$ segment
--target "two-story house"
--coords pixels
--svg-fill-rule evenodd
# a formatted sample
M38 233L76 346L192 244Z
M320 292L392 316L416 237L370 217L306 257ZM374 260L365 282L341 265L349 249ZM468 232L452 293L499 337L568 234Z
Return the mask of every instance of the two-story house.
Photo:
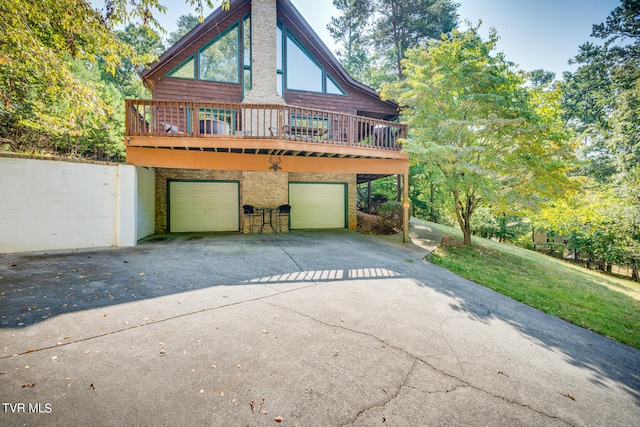
M256 231L257 226L270 220L276 229L356 228L356 185L390 175L403 176L404 200L407 207L408 158L397 141L406 137L407 127L396 122L398 112L396 103L381 100L376 91L352 78L288 0L234 0L228 10L218 9L169 49L140 75L152 94L152 100L127 100L126 147L128 164L155 168L155 192L156 232L215 231ZM278 216L275 207L291 205L290 213ZM254 206L258 218L250 218L252 211L242 207Z

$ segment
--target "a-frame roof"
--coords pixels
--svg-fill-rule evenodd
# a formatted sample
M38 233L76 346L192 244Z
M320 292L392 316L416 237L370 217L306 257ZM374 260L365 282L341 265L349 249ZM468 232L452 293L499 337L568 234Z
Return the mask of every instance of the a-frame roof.
M158 60L150 64L148 68L140 73L141 77L146 80L152 76L162 66L196 42L207 35L211 31L217 28L226 26L226 20L237 10L247 5L252 0L232 0L229 11L223 11L221 7L213 11L202 23L198 25L162 54ZM306 42L315 47L324 58L344 80L350 86L380 101L380 98L376 90L354 79L349 74L338 60L295 7L290 0L277 0L277 6L294 24L306 38ZM397 104L392 101L385 101L396 109Z

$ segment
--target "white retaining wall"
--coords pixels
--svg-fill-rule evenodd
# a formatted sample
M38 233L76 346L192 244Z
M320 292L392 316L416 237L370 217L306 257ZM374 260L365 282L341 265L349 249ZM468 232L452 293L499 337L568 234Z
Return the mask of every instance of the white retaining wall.
M141 239L154 233L155 231L155 169L143 167L136 167L137 179L137 240Z
M154 222L154 216L148 212L149 190L149 174L153 174L153 170L145 170L139 173L134 166L70 162L9 157L0 157L0 253L114 246L133 246L141 238L153 232L148 221ZM139 175L143 176L142 192L143 196L139 198L138 179ZM140 217L144 220L143 226L139 225ZM142 204L144 213L138 212Z

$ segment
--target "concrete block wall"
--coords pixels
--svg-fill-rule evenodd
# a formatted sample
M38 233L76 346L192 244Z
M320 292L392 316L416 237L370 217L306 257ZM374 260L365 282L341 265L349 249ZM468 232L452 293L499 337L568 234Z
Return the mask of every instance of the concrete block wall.
M94 162L73 162L38 159L9 155L0 157L0 253L114 246L134 246L137 240L136 217L136 167L128 165L118 165Z

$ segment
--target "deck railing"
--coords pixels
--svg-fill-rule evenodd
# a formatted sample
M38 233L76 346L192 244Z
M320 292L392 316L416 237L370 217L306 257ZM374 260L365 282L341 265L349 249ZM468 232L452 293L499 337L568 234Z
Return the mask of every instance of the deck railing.
M127 99L126 104L126 136L163 136L172 137L277 139L337 145L355 146L398 151L402 149L397 140L408 137L406 125L392 122L322 110L282 105L216 103L202 102L139 100Z

